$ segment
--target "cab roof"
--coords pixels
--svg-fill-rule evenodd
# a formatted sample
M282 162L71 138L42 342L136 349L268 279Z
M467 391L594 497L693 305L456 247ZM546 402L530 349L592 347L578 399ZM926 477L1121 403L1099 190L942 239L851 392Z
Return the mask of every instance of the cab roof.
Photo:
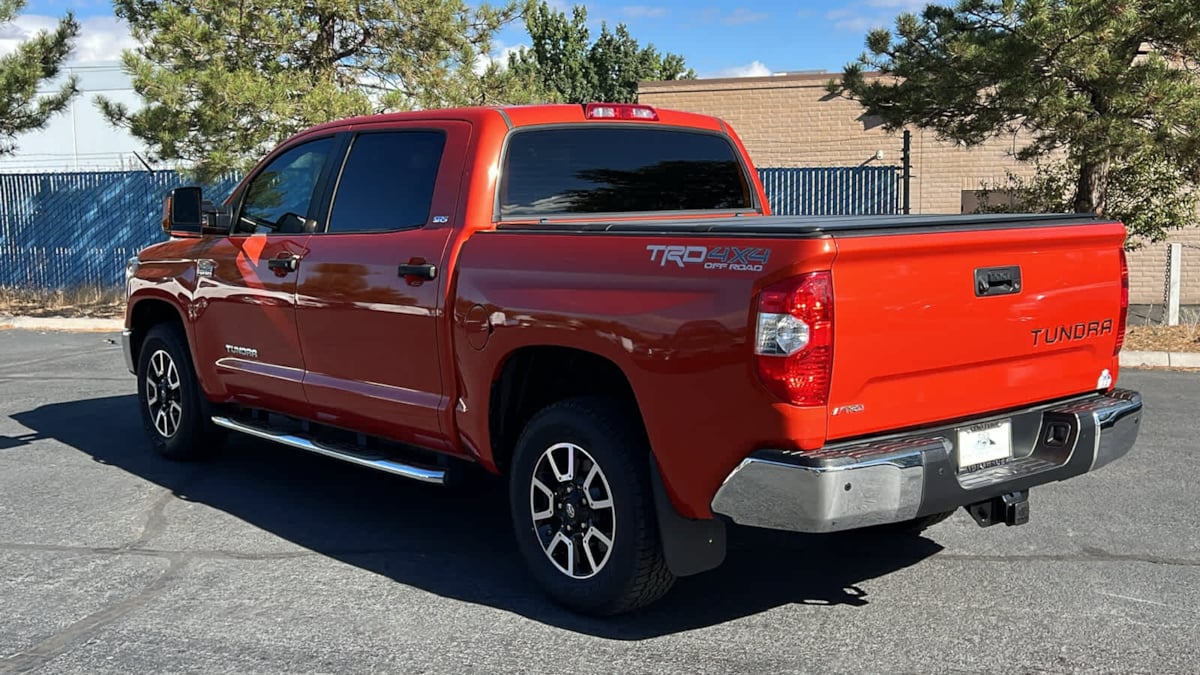
M342 119L315 126L300 132L296 137L334 130L348 130L353 127L364 125L379 126L392 122L398 123L418 121L449 120L466 121L477 125L498 124L513 128L529 126L555 124L612 124L614 120L590 119L585 116L585 104L536 104L534 105L450 108L386 113ZM616 106L627 105L653 109L657 114L657 120L637 120L638 124L675 126L717 131L726 130L723 122L715 117L636 104L611 104ZM615 120L625 122L629 120Z

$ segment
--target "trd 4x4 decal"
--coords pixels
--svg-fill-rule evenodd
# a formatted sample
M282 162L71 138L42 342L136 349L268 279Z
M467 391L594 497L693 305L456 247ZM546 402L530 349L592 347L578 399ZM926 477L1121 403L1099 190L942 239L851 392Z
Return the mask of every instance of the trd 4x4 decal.
M733 247L727 246L713 247L674 245L649 245L645 248L650 252L650 260L666 267L670 262L684 268L689 265L703 265L704 269L761 272L768 261L771 253L770 249L754 247Z

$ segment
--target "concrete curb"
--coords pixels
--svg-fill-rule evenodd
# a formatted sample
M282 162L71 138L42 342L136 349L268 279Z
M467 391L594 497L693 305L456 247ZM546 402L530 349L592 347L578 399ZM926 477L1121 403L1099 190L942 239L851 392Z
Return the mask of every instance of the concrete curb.
M124 321L119 319L77 318L54 317L0 317L0 329L12 329L75 332L120 332L124 326Z
M1200 368L1200 352L1159 352L1137 351L1122 351L1120 355L1120 365L1124 367L1167 367Z

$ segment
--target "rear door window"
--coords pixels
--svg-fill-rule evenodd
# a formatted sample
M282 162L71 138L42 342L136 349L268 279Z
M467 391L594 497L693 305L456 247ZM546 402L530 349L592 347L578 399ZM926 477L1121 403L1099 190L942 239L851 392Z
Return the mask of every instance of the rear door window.
M362 133L355 138L339 180L331 209L328 232L334 233L402 230L421 227L428 221L438 171L446 140L445 132L433 130Z
M509 141L500 188L499 209L501 218L541 217L573 214L754 209L751 187L736 149L727 137L710 133L654 128L592 126L549 128L514 132Z

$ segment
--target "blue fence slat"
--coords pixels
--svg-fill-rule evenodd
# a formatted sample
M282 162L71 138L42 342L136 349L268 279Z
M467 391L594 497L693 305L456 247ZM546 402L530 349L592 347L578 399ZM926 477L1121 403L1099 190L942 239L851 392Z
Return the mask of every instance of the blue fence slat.
M144 247L165 239L160 224L163 199L170 189L187 183L176 171L96 172L24 174L0 174L0 287L59 288L83 285L114 285L122 281L125 260ZM230 176L204 189L212 201L222 201L236 185L237 176Z
M92 172L25 174L0 174L0 287L59 288L82 285L115 285L122 280L125 260L142 248L166 238L160 227L162 199L170 189L186 183L175 171ZM759 173L772 212L781 215L885 215L899 213L898 167L889 166L846 167L759 168ZM204 190L213 201L221 201L236 186L237 176L230 176Z
M772 213L783 215L891 215L899 212L898 166L871 166L867 167L828 167L760 168L759 173Z

